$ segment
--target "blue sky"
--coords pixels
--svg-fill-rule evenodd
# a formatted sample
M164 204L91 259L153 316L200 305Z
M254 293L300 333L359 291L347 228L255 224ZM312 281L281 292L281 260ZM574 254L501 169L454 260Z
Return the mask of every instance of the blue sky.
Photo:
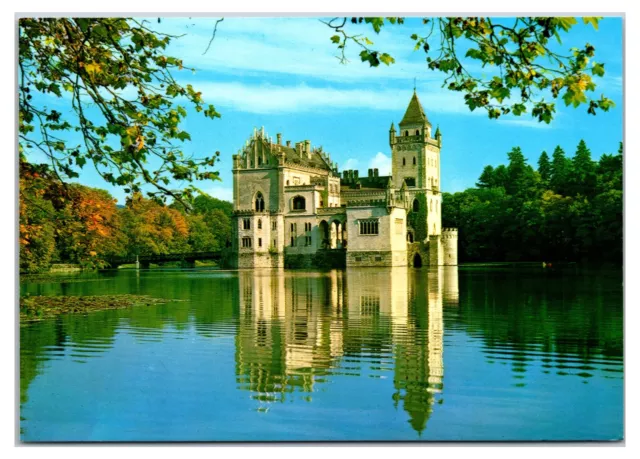
M443 191L455 192L473 186L485 165L506 163L506 153L514 146L520 146L532 165L544 149L550 154L558 144L571 156L580 139L585 139L595 159L602 154L615 152L622 137L622 19L613 17L602 19L598 32L581 22L563 37L562 50L590 43L596 47L596 61L605 63L606 76L597 80L596 98L602 93L614 100L616 107L608 113L588 115L584 106L577 109L565 107L561 100L557 101L557 115L551 125L540 124L528 115L490 121L484 111L470 112L463 102L463 95L440 88L443 74L428 70L423 51L413 51L412 33L425 33L419 19L408 20L404 26L385 26L378 36L368 27L359 27L379 48L393 55L397 62L388 67L371 68L360 60L355 45L348 49L349 64L341 64L336 57L336 47L329 41L333 32L316 18L227 18L219 24L216 37L207 54L203 54L211 37L215 18L164 18L159 25L154 17L151 23L155 30L185 35L171 43L167 54L182 58L186 67L196 67L196 73L185 70L175 74L179 81L192 84L201 91L206 102L214 104L223 117L212 121L191 111L185 124L192 137L185 150L196 155L209 155L217 150L222 154L218 166L222 181L199 184L202 189L219 198L230 200L232 195L231 156L238 151L255 127L263 127L274 139L278 132L293 143L308 138L314 146L322 145L341 169L378 167L382 174L390 170L389 125L401 119L412 94L414 76L417 80L417 91L427 115L434 126L439 125L443 136L441 159ZM126 195L121 189L109 186L88 169L81 174L80 183L107 189L123 204Z

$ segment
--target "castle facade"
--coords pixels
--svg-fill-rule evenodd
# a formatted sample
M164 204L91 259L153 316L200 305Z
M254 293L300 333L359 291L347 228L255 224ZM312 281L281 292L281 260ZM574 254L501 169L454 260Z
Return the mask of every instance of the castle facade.
M457 265L457 229L443 228L441 223L440 158L443 137L438 129L434 132L415 91L397 131L392 122L389 134L392 162L392 175L380 176L377 169L370 169L365 177L356 170L345 170L340 174L337 166L321 148L313 148L307 139L292 146L289 140L283 143L281 134L277 134L275 143L263 130L255 130L244 146L233 158L233 193L234 217L232 247L232 263L236 268L313 266L322 263L351 266L419 266Z

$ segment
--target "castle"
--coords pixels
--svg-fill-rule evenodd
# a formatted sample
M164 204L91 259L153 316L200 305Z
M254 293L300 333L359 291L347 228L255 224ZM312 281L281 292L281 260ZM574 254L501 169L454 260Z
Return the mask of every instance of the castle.
M270 267L355 266L420 266L457 265L457 229L441 227L440 156L442 136L438 128L432 135L432 127L415 91L397 130L392 122L389 134L392 162L392 176L380 176L377 169L369 169L367 176L360 176L357 170L346 170L339 174L337 165L322 148L312 148L310 141L305 140L292 146L289 140L283 144L281 134L277 134L275 143L263 130L255 130L244 146L233 158L233 193L234 215L231 264L238 268Z

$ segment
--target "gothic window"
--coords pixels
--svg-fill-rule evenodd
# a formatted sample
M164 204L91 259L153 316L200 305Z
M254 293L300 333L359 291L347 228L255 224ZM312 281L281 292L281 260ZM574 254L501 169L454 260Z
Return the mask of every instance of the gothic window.
M272 230L276 230L277 228L277 221L273 221L272 224Z
M249 237L243 237L242 240L242 247L245 248L251 248L252 244L251 243L251 238Z
M258 219L258 223L257 225L258 229L262 229L262 220L260 219Z
M251 229L250 220L249 218L244 218L243 221L243 229L248 230L250 230Z
M323 199L320 199L320 207L324 207L324 203Z
M304 197L300 196L297 196L293 198L293 203L292 201L293 206L293 210L305 210L306 206L306 202Z
M413 210L414 212L418 212L420 207L418 199L414 199L413 204Z
M312 242L311 236L306 236L305 239L305 246L311 246Z
M407 241L411 243L415 242L414 241L413 234L412 232L408 232L407 235Z
M256 193L255 206L255 210L259 212L265 211L264 210L264 200L263 196L261 192Z
M420 135L420 131L418 130L417 129L415 135L418 136Z
M262 156L259 156L258 159L258 164L259 166L262 165Z
M405 136L408 136L409 134L409 132L407 131L405 131Z
M413 164L415 167L416 163L416 157L413 157Z
M295 245L295 237L293 236L291 236L291 247L294 247Z
M372 219L368 220L360 220L359 225L361 235L375 235L379 234L379 223L377 219Z
M290 185L290 181L288 179L286 182L286 186L289 186Z
M258 246L261 247L262 247L262 239L260 238L258 238Z
M404 157L402 161L403 162L403 166L407 165L406 164L406 160Z

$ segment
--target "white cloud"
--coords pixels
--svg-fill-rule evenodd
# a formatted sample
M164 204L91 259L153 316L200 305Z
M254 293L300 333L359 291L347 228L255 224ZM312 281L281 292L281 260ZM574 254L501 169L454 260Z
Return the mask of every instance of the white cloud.
M359 165L359 160L354 158L350 158L345 161L345 163L341 166L341 170L354 170L358 169Z
M232 187L227 187L220 185L215 185L207 189L203 190L204 191L211 196L219 199L231 202L233 201L233 191Z
M555 118L550 124L544 122L540 122L535 119L499 119L497 123L526 127L526 128L543 129L550 129L557 126L557 118L560 113L556 113Z
M384 176L391 174L391 157L386 155L379 151L369 162L368 167L372 169L378 168L379 172L379 175Z
M393 55L397 62L389 66L383 65L373 68L362 62L358 54L362 50L354 44L347 47L348 64L341 64L337 56L337 48L330 40L333 31L316 18L226 18L218 27L215 38L208 52L203 54L211 38L215 19L210 17L190 20L169 20L162 24L162 30L178 35L186 34L171 42L169 52L182 58L186 66L199 70L221 72L236 75L275 73L297 75L326 80L359 82L363 80L377 80L384 85L389 79L402 80L410 87L415 76L423 83L429 81L442 81L441 75L428 69L423 59L416 59L409 29L401 35L385 29L377 35L367 26L361 30L376 42L374 48L383 50Z
M226 107L241 111L259 114L309 112L321 110L336 111L347 109L385 110L399 112L404 111L411 96L411 90L401 90L383 89L379 90L374 88L362 89L337 88L332 86L314 87L303 84L294 86L254 85L235 82L197 82L197 89L203 93L203 98L217 107ZM420 98L427 114L435 112L443 113L478 114L470 112L459 94L437 88L437 92L420 92Z

